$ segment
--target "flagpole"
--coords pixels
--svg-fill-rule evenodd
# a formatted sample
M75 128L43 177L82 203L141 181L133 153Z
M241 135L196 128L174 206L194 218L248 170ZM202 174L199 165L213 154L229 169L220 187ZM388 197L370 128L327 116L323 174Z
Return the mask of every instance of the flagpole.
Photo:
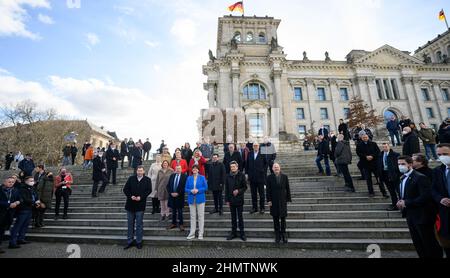
M244 0L242 0L243 13L243 17L245 17L245 7ZM448 24L447 23L447 25L448 25Z
M447 19L447 17L446 17L444 9L442 9L442 10L444 17L444 18L447 28L448 31L450 29Z

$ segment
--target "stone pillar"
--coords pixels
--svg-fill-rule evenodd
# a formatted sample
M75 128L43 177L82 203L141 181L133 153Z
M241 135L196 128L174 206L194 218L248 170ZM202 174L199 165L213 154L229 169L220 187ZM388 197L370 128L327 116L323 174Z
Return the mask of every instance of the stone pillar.
M411 111L416 111L411 113L411 115L407 115L416 123L418 123L424 119L422 110L420 107L418 95L417 95L415 86L414 85L414 81L412 77L403 77L402 80L405 90L405 95L408 95L409 105L411 107Z
M369 90L367 84L367 78L365 77L357 77L356 79L359 92L361 99L367 102L368 102L370 107L373 108L373 103L371 98L369 94Z
M281 79L282 70L274 70L273 73L274 85L275 89L274 96L274 100L276 105L275 108L277 108L279 112L278 118L279 122L279 126L280 132L285 132L286 130L284 120L283 109L282 100Z
M447 114L445 107L443 105L439 105L439 103L444 103L444 102L440 88L440 82L436 80L435 80L433 81L432 82L432 87L434 95L435 102L438 114L440 123L443 119L447 117L442 116Z
M217 83L209 82L208 82L208 97L209 107L212 108L216 107L215 98L216 100L216 93Z
M334 126L333 130L338 134L338 120L336 114L336 108L337 106L340 110L339 99L340 93L338 89L337 79L329 79L330 96L331 104L331 108L332 118Z
M306 89L307 89L308 107L310 123L310 128L313 128L313 122L318 123L320 123L320 116L319 111L312 111L313 107L316 107L314 103L315 99L315 89L313 79L306 79L306 85L307 83Z
M232 97L233 102L233 108L239 108L240 106L240 100L239 83L240 71L238 70L233 69L231 74L232 80L232 91L233 93Z

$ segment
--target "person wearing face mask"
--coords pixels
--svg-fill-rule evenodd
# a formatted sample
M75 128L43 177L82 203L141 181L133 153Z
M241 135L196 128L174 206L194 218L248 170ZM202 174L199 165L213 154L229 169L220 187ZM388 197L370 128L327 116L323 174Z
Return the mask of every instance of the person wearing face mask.
M406 218L412 240L416 250L420 258L442 258L443 255L442 250L435 237L434 228L436 220L436 211L431 192L431 183L428 178L413 169L413 159L408 156L401 156L398 160L398 166L402 175L400 183L399 198L397 206L401 211L404 218Z
M442 143L437 146L437 152L442 165L433 169L432 197L435 203L438 207L439 214L439 224L436 230L437 237L441 246L443 247L446 254L446 258L450 260L450 143Z
M120 159L120 154L115 144L113 143L112 143L106 152L106 156L107 174L106 172L108 184L111 180L111 174L112 176L112 184L115 185L117 184L116 179L116 175L118 166L118 162Z
M13 219L16 209L20 204L20 197L18 189L14 187L15 180L13 177L9 177L4 180L2 185L0 189L0 246L3 240L5 231L9 229L13 221ZM5 253L0 248L0 254Z
M43 165L38 165L34 178L35 182L35 187L40 198L41 204L40 208L35 208L33 213L34 223L36 228L40 228L44 226L44 219L45 211L51 207L52 198L53 192L53 182L54 178L52 172L46 172Z
M336 134L335 134L333 130L330 134L330 140L331 146L330 159L333 163L336 169L336 173L337 172L335 176L340 177L342 177L342 174L339 168L336 163L335 154L335 152L338 141Z
M73 179L71 174L64 168L62 168L59 175L55 179L55 196L56 200L55 207L55 220L59 220L59 211L62 198L64 201L63 215L63 219L67 219L68 217L69 196L71 195L71 187L73 183Z
M104 193L105 190L108 183L107 173L106 166L103 160L104 153L101 150L96 156L93 161L93 175L92 180L93 178L92 198L96 198L98 193L102 193ZM98 191L98 186L101 181L102 185L99 192Z
M25 240L26 234L32 218L32 211L33 207L39 208L41 203L38 195L35 189L34 184L34 177L26 177L23 184L18 189L20 197L20 204L16 212L16 220L13 226L10 231L9 249L16 249L20 247L18 246L30 243Z
M402 153L404 156L408 156L412 157L414 154L422 152L420 150L420 144L418 136L414 133L410 127L405 127L403 130L403 137L404 143Z

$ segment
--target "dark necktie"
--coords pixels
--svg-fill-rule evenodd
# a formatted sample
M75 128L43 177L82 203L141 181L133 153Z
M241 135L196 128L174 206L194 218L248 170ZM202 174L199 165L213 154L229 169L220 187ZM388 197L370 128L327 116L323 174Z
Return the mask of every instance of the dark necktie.
M450 169L449 169L446 177L447 179L447 189L449 196L450 194Z
M176 177L174 187L174 192L176 192L178 187L179 179L179 175L176 175Z

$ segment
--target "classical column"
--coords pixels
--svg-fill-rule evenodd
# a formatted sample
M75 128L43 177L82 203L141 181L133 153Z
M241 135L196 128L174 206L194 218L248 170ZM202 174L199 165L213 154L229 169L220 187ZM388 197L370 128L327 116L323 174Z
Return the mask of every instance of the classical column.
M207 83L208 89L208 97L209 107L212 108L216 107L217 106L215 102L216 102L216 93L217 83L213 82L209 82Z
M422 110L419 103L419 98L416 92L416 89L414 85L415 79L412 77L402 77L402 82L404 85L405 89L405 93L408 97L409 103L410 108L411 106L411 111L415 111L415 113L411 113L411 115L408 115L413 121L417 123L422 121L422 119L424 119L423 115Z
M231 73L232 81L232 85L233 97L232 95L233 103L233 108L239 108L240 106L240 99L239 84L240 70L233 69Z
M335 130L336 134L338 134L337 129L338 131L338 123L336 113L335 105L340 108L339 101L339 93L337 81L336 79L329 79L330 96L331 104L331 110L333 122L335 126L333 130ZM336 102L335 101L335 97L337 97Z
M313 128L313 122L320 123L320 116L317 110L314 114L312 111L314 105L315 95L315 89L313 79L306 79L306 84L308 103L309 118L310 120L311 128Z
M370 107L373 108L373 103L371 98L369 94L369 89L367 85L367 78L365 77L357 77L356 80L357 80L357 84L359 91L361 99L368 102Z
M439 103L444 103L444 102L440 88L440 81L436 80L433 80L432 83L432 87L434 95L435 102L437 109L439 117L439 121L443 121L444 119L443 115L446 115L447 112L444 109L446 108L442 105L439 105Z
M375 81L375 77L367 77L366 79L367 83L369 98L371 102L372 105L375 103L377 103L378 95L378 94ZM372 106L373 109L374 107Z
M286 131L285 127L283 111L282 98L281 82L281 78L282 70L274 70L273 73L274 85L275 87L274 98L276 106L275 108L277 108L279 112L278 116L280 132L284 132Z

